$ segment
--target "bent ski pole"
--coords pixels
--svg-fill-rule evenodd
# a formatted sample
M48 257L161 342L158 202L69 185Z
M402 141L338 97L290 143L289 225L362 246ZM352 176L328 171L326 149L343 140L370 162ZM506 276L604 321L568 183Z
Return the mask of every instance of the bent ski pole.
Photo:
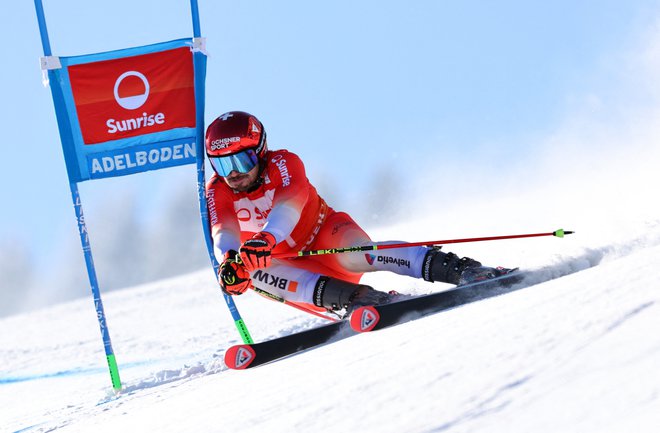
M334 318L313 310L291 302L283 298L261 289L255 287L251 287L255 292L269 299L276 301L305 312L322 318L333 322L337 322L339 320Z
M353 252L359 252L412 247L419 246L430 246L457 243L462 243L511 239L536 237L547 236L553 236L562 238L566 235L573 234L573 231L567 231L559 229L554 232L498 236L471 238L431 241L427 241L407 243L398 243L375 245L355 246L304 251L300 251L296 253L289 253L273 255L274 258L287 258L333 254Z
M281 297L266 291L258 288L253 285L250 285L250 288L254 290L258 294L267 298L271 300L276 301L297 309L324 319L335 322L339 320L313 310L291 302ZM239 256L235 259L238 263L242 263ZM225 296L231 298L231 297L227 295Z

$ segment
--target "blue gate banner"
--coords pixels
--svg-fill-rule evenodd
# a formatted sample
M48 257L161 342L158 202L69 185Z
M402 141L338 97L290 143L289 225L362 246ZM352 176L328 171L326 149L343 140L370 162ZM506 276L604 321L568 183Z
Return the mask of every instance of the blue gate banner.
M50 62L49 75L66 163L70 181L76 182L131 174L186 164L196 163L197 115L196 102L203 101L206 58L194 48L192 39L181 39L151 45L88 55L57 58L58 62Z

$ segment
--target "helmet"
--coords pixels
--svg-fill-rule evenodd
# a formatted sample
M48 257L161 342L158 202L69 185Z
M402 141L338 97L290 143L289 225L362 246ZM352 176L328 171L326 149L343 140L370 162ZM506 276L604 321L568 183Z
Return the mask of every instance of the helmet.
M210 162L217 174L224 177L235 171L246 173L256 166L259 160L263 160L267 151L266 133L261 122L254 116L248 113L240 111L232 111L223 114L217 118L208 126L205 139L206 151Z
M226 156L248 149L253 149L259 158L263 158L267 151L266 138L266 134L262 124L256 117L248 113L240 111L231 111L221 115L212 122L207 128L205 140L207 154L209 157Z

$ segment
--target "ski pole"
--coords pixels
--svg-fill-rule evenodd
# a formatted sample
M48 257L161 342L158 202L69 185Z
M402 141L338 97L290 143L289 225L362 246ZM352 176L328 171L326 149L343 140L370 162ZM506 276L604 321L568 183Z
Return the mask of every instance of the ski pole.
M257 293L269 299L279 302L302 311L333 322L337 322L339 320L334 318L304 307L295 303L290 302L283 298L258 288L252 286L251 288Z
M266 291L258 288L253 285L250 285L250 288L254 290L258 294L267 298L271 300L279 302L302 311L316 316L330 321L336 322L338 320L334 318L304 307L295 303L293 303L281 297ZM235 259L237 263L241 264L242 262L238 256Z
M359 252L380 250L421 246L430 246L457 243L462 243L511 239L550 236L562 238L566 235L573 234L573 231L567 231L559 229L552 232L545 233L525 234L497 236L457 239L403 243L398 243L379 245L372 245L344 247L303 251L273 255L273 257L278 259L320 255L344 253L351 252Z

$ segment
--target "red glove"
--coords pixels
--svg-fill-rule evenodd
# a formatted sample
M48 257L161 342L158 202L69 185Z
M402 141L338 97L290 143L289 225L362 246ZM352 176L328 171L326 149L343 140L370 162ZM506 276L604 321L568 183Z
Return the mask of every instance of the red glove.
M238 254L235 250L230 250L225 253L224 259L218 271L219 279L223 292L229 295L239 295L244 293L251 286L251 278L249 273L241 263Z
M276 238L271 234L263 231L254 235L252 239L247 240L240 248L240 258L245 268L250 272L261 268L265 268L269 266L271 262L271 253L276 243Z

